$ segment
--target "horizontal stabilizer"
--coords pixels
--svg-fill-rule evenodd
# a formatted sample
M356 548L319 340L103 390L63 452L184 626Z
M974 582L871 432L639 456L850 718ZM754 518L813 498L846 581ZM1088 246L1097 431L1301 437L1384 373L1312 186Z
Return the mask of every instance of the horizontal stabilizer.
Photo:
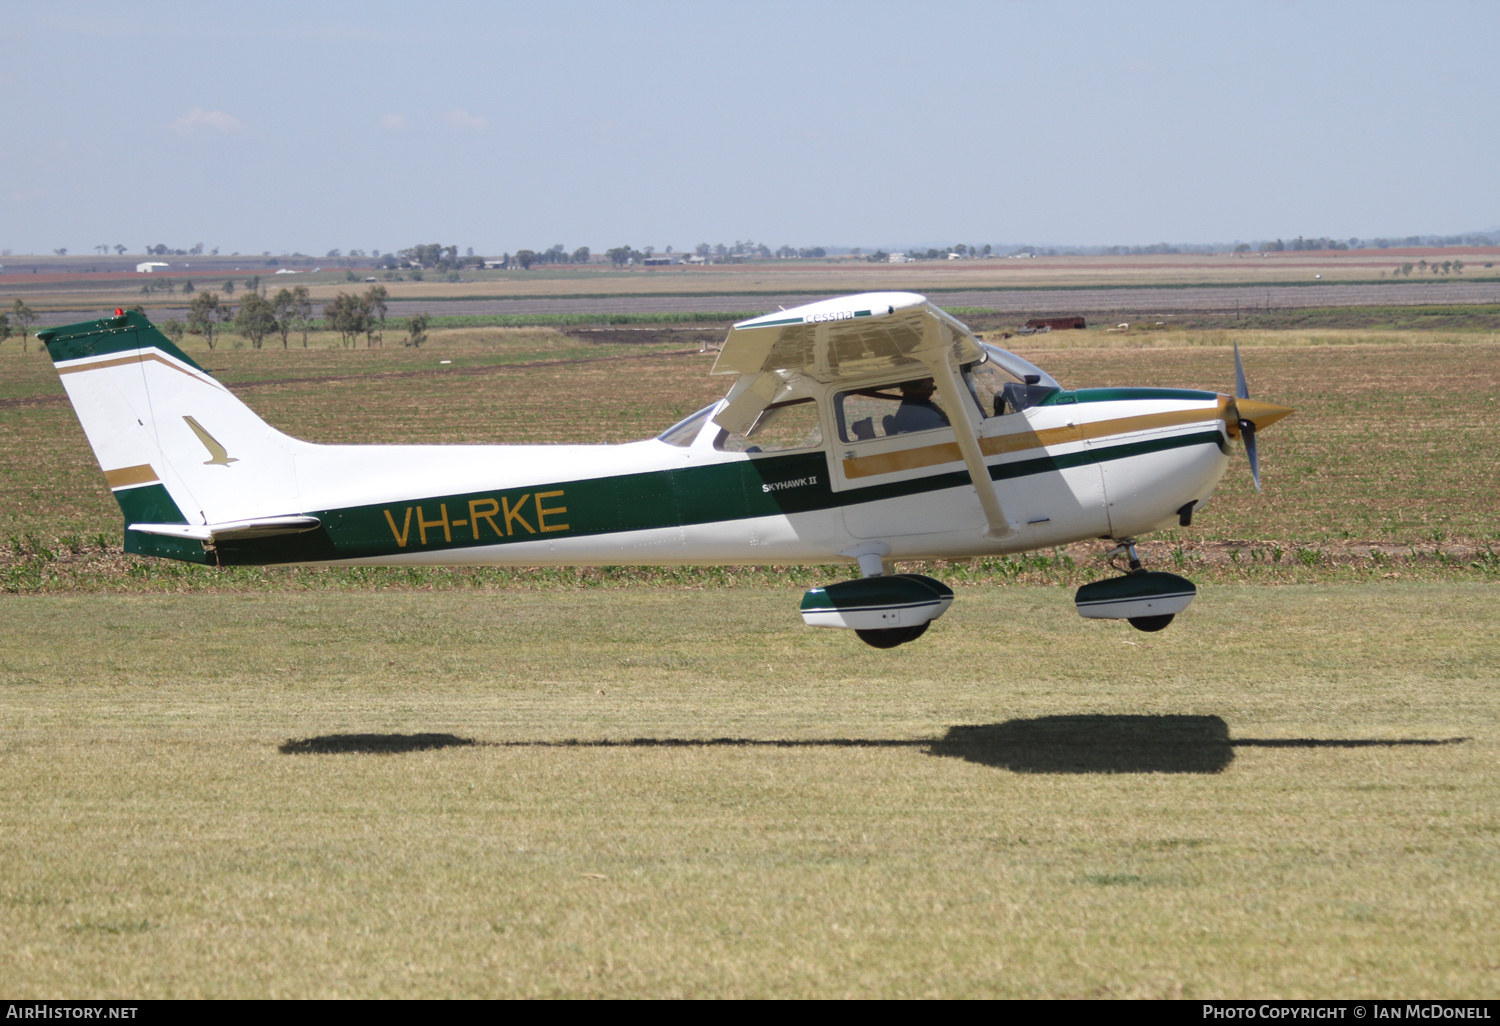
M317 529L322 524L318 518L309 516L281 516L260 518L205 525L136 523L129 525L128 530L148 534L214 543L224 541L249 540L267 537L303 533Z

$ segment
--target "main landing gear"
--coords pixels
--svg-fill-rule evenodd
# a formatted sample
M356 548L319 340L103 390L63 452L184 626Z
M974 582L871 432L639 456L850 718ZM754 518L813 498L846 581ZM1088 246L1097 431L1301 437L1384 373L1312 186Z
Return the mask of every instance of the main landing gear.
M1135 629L1145 632L1157 632L1168 626L1177 614L1187 607L1197 595L1194 583L1174 574L1144 569L1135 549L1134 539L1123 539L1117 547L1106 554L1105 558L1118 569L1115 561L1122 556L1128 557L1128 571L1124 576L1091 583L1080 588L1075 597L1075 604L1081 616L1088 618L1126 619Z
M805 594L801 606L802 617L808 625L852 629L865 644L881 649L890 649L917 639L926 631L930 623L948 609L953 600L953 591L940 581L920 574L880 574L812 589Z

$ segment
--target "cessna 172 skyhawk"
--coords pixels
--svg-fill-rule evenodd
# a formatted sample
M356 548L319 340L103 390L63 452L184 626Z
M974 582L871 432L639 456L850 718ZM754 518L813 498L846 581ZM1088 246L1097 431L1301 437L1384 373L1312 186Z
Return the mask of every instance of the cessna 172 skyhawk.
M134 553L215 565L499 565L855 563L862 576L808 591L801 606L808 625L851 628L882 649L913 640L952 603L953 591L927 576L891 573L896 561L998 555L1105 537L1130 559L1130 573L1081 587L1076 602L1083 616L1127 619L1142 630L1160 630L1196 595L1191 581L1141 568L1132 544L1138 535L1189 519L1210 496L1227 467L1230 439L1243 439L1259 486L1254 434L1292 410L1250 400L1237 353L1236 395L1172 389L1066 389L1040 368L986 343L921 295L893 292L842 296L734 324L712 372L734 378L727 396L650 439L621 445L320 445L275 431L136 312L40 332L125 518L125 549Z

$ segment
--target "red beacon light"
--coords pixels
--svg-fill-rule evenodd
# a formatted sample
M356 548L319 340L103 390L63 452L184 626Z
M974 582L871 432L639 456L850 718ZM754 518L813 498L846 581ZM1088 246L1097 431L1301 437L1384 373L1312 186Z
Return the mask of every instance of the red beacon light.
M124 316L124 312L123 308L117 308L114 312L115 316L119 317L120 316Z

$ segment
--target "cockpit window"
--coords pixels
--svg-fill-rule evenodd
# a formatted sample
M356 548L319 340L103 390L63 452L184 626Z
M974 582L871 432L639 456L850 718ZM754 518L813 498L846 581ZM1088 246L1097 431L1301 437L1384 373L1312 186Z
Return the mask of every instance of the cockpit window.
M761 414L747 432L739 434L721 430L714 444L721 451L751 453L773 452L813 447L821 444L823 440L822 429L816 402L811 398L800 398L770 405Z
M720 404L716 402L698 411L670 427L658 436L658 440L674 446L686 448L690 447L702 429L704 422Z
M841 438L848 443L948 427L952 423L932 378L927 377L881 386L853 390L839 394L836 401Z

